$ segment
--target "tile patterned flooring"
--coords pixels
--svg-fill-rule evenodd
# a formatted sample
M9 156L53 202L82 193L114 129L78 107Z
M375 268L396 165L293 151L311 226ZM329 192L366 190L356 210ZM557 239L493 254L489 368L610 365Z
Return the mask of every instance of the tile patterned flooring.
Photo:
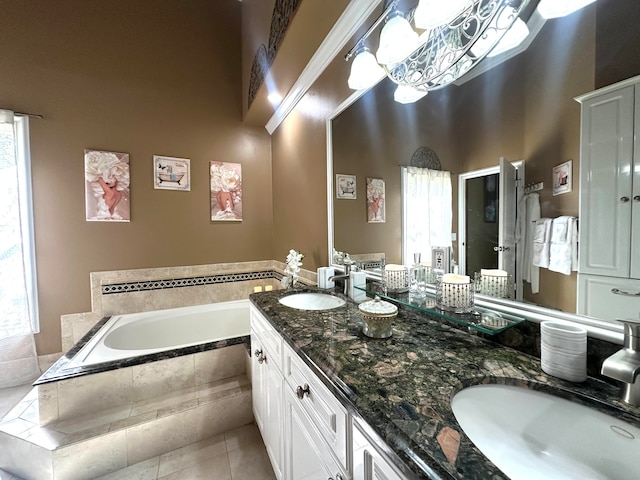
M271 480L275 479L261 436L255 424L250 424L133 465L99 478L102 480L249 480ZM30 391L32 387L28 385L0 390L0 418L4 415ZM16 477L0 470L0 480L21 480Z

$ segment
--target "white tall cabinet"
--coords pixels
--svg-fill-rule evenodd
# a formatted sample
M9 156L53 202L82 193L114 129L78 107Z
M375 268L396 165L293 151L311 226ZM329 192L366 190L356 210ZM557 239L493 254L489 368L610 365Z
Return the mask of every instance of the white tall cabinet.
M637 318L640 313L640 137L640 77L636 77L576 98L581 104L580 212L578 295L577 313L609 320L625 317Z

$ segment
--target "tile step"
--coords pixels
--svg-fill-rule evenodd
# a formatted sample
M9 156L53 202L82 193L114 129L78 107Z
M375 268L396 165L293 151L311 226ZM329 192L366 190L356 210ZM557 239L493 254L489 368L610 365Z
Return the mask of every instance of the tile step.
M70 419L63 420L43 426L38 425L38 404L37 393L31 392L0 421L0 468L27 480L53 479L57 480L93 478L226 431L252 422L251 385L245 374L194 387L190 387L151 399L130 403Z

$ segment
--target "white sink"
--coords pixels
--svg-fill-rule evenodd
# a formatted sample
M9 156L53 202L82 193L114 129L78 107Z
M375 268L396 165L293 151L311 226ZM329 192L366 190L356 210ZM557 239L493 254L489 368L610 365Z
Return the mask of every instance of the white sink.
M462 390L454 396L451 403L454 414L464 432L479 449L499 468L513 480L590 479L640 480L640 462L637 457L640 450L640 429L625 422L583 405L537 391L519 387L492 384L473 386Z
M346 303L344 299L327 294L311 292L304 293L298 293L279 298L279 302L284 305L292 308L304 310L327 310L337 308L342 306Z

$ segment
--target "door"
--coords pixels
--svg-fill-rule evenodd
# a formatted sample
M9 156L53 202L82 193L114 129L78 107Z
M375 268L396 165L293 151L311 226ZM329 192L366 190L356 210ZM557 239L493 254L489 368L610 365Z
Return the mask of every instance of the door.
M613 92L603 94L583 101L581 112L580 217L579 240L579 273L593 274L628 278L630 273L631 229L631 206L636 203L632 199L632 180L631 176L634 134L634 86L629 86Z
M500 158L499 193L499 210L498 243L497 249L498 255L498 268L506 271L516 282L516 214L517 210L516 167L502 157Z

